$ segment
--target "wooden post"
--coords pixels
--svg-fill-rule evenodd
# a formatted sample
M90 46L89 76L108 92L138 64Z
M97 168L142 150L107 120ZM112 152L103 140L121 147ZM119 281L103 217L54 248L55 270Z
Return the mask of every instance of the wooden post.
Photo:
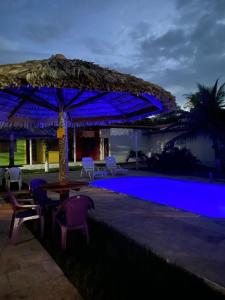
M67 113L63 111L60 111L59 114L59 127L63 133L61 136L58 136L59 142L59 179L60 183L65 183L67 179L68 167L68 145L67 126Z
M45 148L45 172L48 172L49 170L49 155L48 142L47 141L43 142L46 144L44 144Z
M32 165L33 163L32 148L32 139L29 139L29 156L30 160L29 158L29 164Z
M9 164L10 166L14 166L14 158L15 144L14 135L12 132L10 135L10 139L9 154Z

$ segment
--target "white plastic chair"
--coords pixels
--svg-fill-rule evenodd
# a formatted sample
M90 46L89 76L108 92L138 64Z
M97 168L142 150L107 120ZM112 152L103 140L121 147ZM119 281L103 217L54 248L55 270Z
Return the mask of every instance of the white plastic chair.
M98 176L106 176L107 174L107 170L106 172L105 168L99 168L95 167L93 159L90 157L83 157L82 160L82 168L80 176L85 176L85 175L89 177L90 179L91 180Z
M122 168L121 166L116 163L116 160L114 156L109 156L107 157L106 157L105 161L106 165L106 169L113 175L120 174L126 174L128 173L128 169Z
M21 190L22 184L22 176L20 168L16 167L13 167L9 168L6 172L5 176L6 182L6 186L10 191L10 187L11 183L17 182L19 187L19 190Z

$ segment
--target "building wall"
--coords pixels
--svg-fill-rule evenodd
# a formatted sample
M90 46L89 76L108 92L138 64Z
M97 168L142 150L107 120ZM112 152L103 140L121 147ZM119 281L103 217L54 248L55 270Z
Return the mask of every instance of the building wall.
M16 143L16 150L14 154L14 161L16 165L22 165L27 163L26 160L26 140L17 140ZM9 163L9 153L7 152L0 152L0 165L6 165L6 167Z
M118 162L125 162L126 159L130 150L134 149L135 147L134 131L133 129L115 128L111 128L110 130L109 143L110 155L115 156L115 157Z
M24 164L28 163L26 161L26 140L18 140L16 141L17 145L17 151L15 153L15 164L21 165L19 164Z
M176 146L183 147L185 147L191 151L194 156L200 160L202 164L211 167L213 167L215 158L211 140L208 137L199 135L196 139L188 140L184 142L180 143L177 143ZM167 133L151 134L149 137L148 148L151 153L161 153L166 143L177 135L178 133L174 132L171 132Z
M43 163L44 161L44 144L42 140L37 140L36 149L37 163Z
M161 153L166 143L177 135L178 133L174 132L153 134L147 134L147 130L139 130L115 128L110 128L110 154L116 157L118 162L124 162L130 150L135 150L135 149L143 151L146 155L150 157L152 153ZM196 158L200 160L202 164L207 166L214 167L214 151L212 147L212 142L208 137L199 135L197 139L190 140L182 143L176 144L176 146L188 148ZM135 134L137 134L137 147L135 140Z
M145 130L138 130L122 128L112 128L108 129L100 130L100 139L108 138L109 142L109 155L115 156L118 162L125 162L126 159L130 150L136 150L136 145L135 135L137 132L137 149L142 151L149 156L153 153L161 153L165 144L177 134L173 132L169 133L147 134ZM208 137L200 136L197 138L178 145L178 146L187 148L205 165L210 166L214 166L214 153L211 140ZM15 164L26 164L26 140L17 140L17 150L15 153ZM45 146L43 140L37 140L37 149L36 147L37 155L37 163L45 163ZM58 151L49 151L49 163L57 163L59 160L59 156ZM8 157L9 156L8 152L0 153L0 165L8 165L9 162ZM104 161L104 151L101 144L100 158Z
M45 144L43 140L38 140L37 143L37 163L44 163L45 161ZM58 163L59 161L59 151L49 151L49 163Z

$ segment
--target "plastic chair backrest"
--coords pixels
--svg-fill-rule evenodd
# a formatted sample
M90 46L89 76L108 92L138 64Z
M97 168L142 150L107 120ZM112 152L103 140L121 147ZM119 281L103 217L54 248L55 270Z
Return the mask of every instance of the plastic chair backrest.
M29 186L31 192L32 192L36 189L40 187L42 185L47 183L46 180L45 180L41 178L36 178L32 180L31 180L30 184L30 188Z
M42 189L41 186L42 185L46 183L46 181L45 180L40 178L35 178L37 179L33 179L30 183L30 190L32 193L37 204L41 205L39 206L44 206L48 200L47 193L47 191Z
M88 170L93 169L94 171L94 162L92 158L90 157L83 157L82 160L82 165L84 169L90 169Z
M12 167L8 169L9 177L10 175L10 180L19 180L20 178L21 172L20 168L16 167Z
M106 158L106 166L112 168L113 167L117 167L117 164L115 158L113 156L109 156L107 157Z
M66 225L69 227L78 227L83 225L86 220L87 216L87 212L89 208L90 204L90 198L87 196L73 196L66 200L64 208L65 210L66 221Z

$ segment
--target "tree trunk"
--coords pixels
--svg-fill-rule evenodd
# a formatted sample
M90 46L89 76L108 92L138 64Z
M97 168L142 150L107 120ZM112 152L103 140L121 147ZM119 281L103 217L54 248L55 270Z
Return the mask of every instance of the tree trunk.
M10 135L10 139L9 154L9 164L10 166L14 166L14 158L15 144L14 135L12 132Z

